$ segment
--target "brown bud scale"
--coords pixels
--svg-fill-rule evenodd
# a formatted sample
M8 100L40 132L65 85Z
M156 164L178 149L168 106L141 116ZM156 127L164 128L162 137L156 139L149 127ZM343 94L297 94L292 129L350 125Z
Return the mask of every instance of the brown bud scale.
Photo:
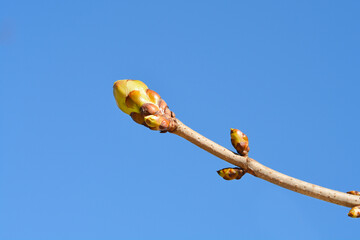
M348 194L355 195L359 195L360 197L360 192L358 191L353 191L355 190L347 192Z
M159 107L164 113L165 111L165 109L167 106L166 102L162 99L159 101Z
M157 114L159 110L158 106L154 105L156 104L149 103L145 103L145 105L144 103L140 109L141 114L143 114L143 116L154 115L156 115Z
M144 118L142 114L138 113L132 112L130 115L133 120L137 123L140 124L144 124L145 120L144 122Z
M163 131L168 129L169 125L170 125L170 121L168 119L164 118L161 122L161 125L160 123L159 129Z
M354 218L360 218L360 206L356 206L354 207L349 211L348 216Z
M171 117L171 112L169 108L167 107L166 106L164 113L165 111L165 114L169 117Z
M127 98L126 96L125 103L128 108L134 108L136 105L134 101L128 96Z
M230 136L231 134L231 142L233 146L241 156L247 156L250 150L248 138L244 133L237 129L231 129Z
M154 104L158 104L158 102L159 102L161 98L159 94L152 90L148 89L147 88L146 92L149 97L152 103L153 102Z
M217 171L217 172L223 179L228 180L232 180L236 179L237 180L241 179L244 174L246 173L244 169L236 167L234 168L225 168Z

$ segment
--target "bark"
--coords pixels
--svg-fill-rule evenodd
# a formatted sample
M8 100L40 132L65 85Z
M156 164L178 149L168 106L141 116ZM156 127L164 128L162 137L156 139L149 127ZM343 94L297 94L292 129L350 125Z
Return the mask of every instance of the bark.
M192 143L214 155L232 164L242 168L248 173L252 175L287 189L312 197L322 200L347 207L354 207L360 205L360 196L352 195L347 193L341 192L326 188L300 180L286 175L269 168L261 164L255 160L246 156L241 156L208 139L185 125L176 118L177 128L172 133L184 138Z

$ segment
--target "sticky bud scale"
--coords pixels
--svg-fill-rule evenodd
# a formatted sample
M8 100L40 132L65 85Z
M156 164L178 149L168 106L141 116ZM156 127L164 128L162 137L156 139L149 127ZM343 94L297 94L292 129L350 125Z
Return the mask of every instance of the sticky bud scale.
M225 168L217 171L217 172L223 179L228 180L237 180L241 179L245 172L243 169L236 167L234 168Z
M247 156L249 151L250 151L248 137L242 132L240 130L231 128L231 133L230 131L231 138L231 142L233 146L241 156Z
M124 80L119 80L114 83L113 90L114 96L117 104L120 109L131 117L136 123L141 124L153 130L159 130L162 132L172 131L176 129L177 124L176 123L175 115L168 107L165 101L161 99L160 95L154 91L149 89L142 81L126 79Z
M347 192L347 193L352 195L356 195L360 196L360 192L358 191L353 191L355 190L351 191Z
M356 206L354 207L349 211L348 216L354 218L360 218L360 206Z

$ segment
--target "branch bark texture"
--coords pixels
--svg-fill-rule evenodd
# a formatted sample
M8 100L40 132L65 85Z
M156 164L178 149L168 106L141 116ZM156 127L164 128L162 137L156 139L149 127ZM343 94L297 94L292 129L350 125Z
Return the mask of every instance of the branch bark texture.
M332 203L348 207L354 207L360 205L360 196L353 195L326 188L300 180L281 173L265 166L253 159L245 156L241 156L227 149L203 136L190 128L177 119L176 118L177 128L172 133L184 138L194 144L212 154L232 164L242 168L247 172L255 176L284 188L315 198Z

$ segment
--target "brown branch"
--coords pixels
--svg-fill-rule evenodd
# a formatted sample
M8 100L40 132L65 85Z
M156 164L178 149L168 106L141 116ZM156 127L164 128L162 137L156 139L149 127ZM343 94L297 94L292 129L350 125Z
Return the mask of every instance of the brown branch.
M238 130L234 129L231 130L231 138L233 146L236 148L240 155L233 152L208 139L186 126L175 118L175 114L171 111L164 100L155 91L150 90L142 81L125 79L116 81L113 86L113 91L116 102L119 108L128 115L137 123L145 126L153 130L159 130L163 133L167 132L171 132L184 138L214 155L241 168L240 175L237 175L237 179L241 178L245 171L255 176L280 186L299 193L343 206L352 207L348 215L355 218L360 218L360 196L356 196L351 194L359 194L355 191L344 193L329 189L296 179L273 170L248 157L247 154L249 150L247 137ZM224 174L224 179L230 179L235 176L227 178Z
M185 125L176 118L177 128L172 133L184 138L192 143L214 155L232 164L242 168L247 172L257 177L285 188L305 195L336 204L348 207L354 207L360 205L360 196L353 195L333 190L309 183L286 175L269 168L261 164L255 160L245 156L244 157L237 154L208 139Z

